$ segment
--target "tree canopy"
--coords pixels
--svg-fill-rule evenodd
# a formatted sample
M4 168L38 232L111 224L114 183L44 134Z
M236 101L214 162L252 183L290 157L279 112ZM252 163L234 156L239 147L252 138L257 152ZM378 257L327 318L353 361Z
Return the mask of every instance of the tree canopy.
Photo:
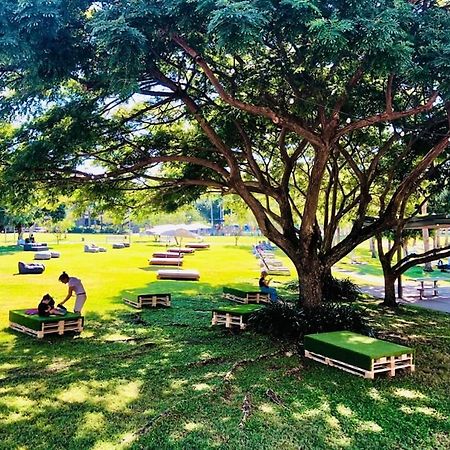
M120 198L132 207L155 201L171 209L190 202L208 190L238 194L252 211L263 233L285 251L297 268L305 301L311 306L321 300L321 284L334 264L365 239L394 226L414 209L410 204L424 202L428 191L448 168L450 72L450 12L437 1L379 0L262 0L252 1L172 0L100 1L78 0L31 0L24 2L4 0L0 7L0 83L3 99L0 113L5 121L20 123L16 132L1 144L3 193L20 202L20 196L43 183L49 192L68 192L78 186L106 201ZM353 222L351 233L340 242L334 242L335 232L342 221ZM378 218L371 223L364 222L368 213Z

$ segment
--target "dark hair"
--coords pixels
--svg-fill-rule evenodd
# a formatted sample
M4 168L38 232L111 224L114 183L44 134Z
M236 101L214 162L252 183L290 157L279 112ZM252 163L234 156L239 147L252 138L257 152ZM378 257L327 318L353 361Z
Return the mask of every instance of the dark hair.
M48 294L46 294L42 297L42 301L46 300L50 300L50 301L54 299L49 295L51 294L46 293Z
M69 279L69 275L64 271L63 272L59 277L59 281L64 281Z

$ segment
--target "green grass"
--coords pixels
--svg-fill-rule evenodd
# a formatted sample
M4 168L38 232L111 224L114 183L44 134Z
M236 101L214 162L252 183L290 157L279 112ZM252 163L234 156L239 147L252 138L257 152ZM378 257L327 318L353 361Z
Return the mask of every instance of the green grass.
M371 258L371 254L368 241L355 249L353 255L361 264L351 264L351 254L343 259L335 266L346 273L352 279L356 280L362 284L371 284L378 277L377 284L383 285L383 272L379 260ZM422 278L439 278L440 282L447 286L450 282L450 272L442 272L436 269L436 262L432 262L434 272L424 272L421 265L415 266L405 272L403 276L405 280L414 280ZM344 276L338 273L337 276Z
M246 304L242 305L235 305L214 307L214 311L229 313L235 313L244 315L245 314L250 314L262 308L262 306L261 305L249 304Z
M68 236L68 241L52 247L61 252L61 258L44 262L47 268L43 275L15 275L18 260L29 261L32 253L18 252L8 246L0 255L0 449L276 449L445 449L449 448L450 316L412 309L383 314L371 303L360 304L384 339L416 348L417 371L411 375L390 379L365 380L302 358L282 343L250 332L233 332L210 325L211 309L229 304L221 296L223 286L256 291L259 273L249 247L254 239L241 239L238 248L233 245L234 238L210 238L212 249L185 256L185 267L200 270L200 282L156 281L156 270L148 266L147 260L153 251L163 249L152 241L133 243L130 249L112 250L110 244L106 254L83 254L80 236ZM88 295L85 311L86 329L80 336L46 338L41 341L7 330L8 310L35 307L43 294L48 292L58 300L65 295L66 287L56 281L62 269L83 279ZM124 305L120 298L146 292L172 292L172 308L137 311ZM246 394L250 400L251 414L244 423L241 409ZM98 245L105 245L104 237L89 237ZM270 389L282 400L276 403Z

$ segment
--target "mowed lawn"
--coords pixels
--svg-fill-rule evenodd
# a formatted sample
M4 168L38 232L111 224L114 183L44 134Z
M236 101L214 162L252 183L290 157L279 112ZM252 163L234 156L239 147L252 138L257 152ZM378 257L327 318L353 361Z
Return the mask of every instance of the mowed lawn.
M236 248L233 238L208 238L212 249L185 256L184 267L201 271L200 282L156 281L156 270L146 262L153 252L165 247L150 240L133 237L131 248L113 250L110 243L118 237L88 236L85 241L108 247L106 254L84 254L80 236L68 235L67 240L51 246L61 253L61 258L43 262L47 267L43 275L16 275L18 260L30 262L34 253L19 251L5 242L0 249L0 449L313 449L450 449L449 427L450 361L449 316L410 309L384 315L371 302L358 305L370 316L371 324L385 338L417 348L417 371L412 375L370 381L306 360L297 354L295 347L249 332L232 332L210 325L212 307L229 303L220 298L223 285L247 288L256 287L259 271L250 250L256 238L241 238ZM67 288L56 280L62 270L82 279L89 294L85 309L86 329L81 335L48 338L39 340L8 330L8 310L35 307L42 295L48 292L58 300L64 297ZM146 292L172 292L173 308L137 311L122 304L122 297ZM250 414L245 418L242 410L244 401ZM53 237L43 235L51 244Z

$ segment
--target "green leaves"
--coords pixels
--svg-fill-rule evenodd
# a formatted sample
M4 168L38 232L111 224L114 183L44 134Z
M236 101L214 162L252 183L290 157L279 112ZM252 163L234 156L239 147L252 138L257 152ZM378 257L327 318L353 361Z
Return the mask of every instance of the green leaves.
M258 8L259 2L219 0L215 3L214 8L209 12L208 32L220 47L228 51L240 53L248 49L254 44L261 41L261 34L269 21L269 14L270 10L268 2L264 4L265 9ZM209 6L210 2L205 3Z
M146 50L146 46L147 40L143 33L129 24L124 16L120 16L116 19L110 19L102 20L102 15L92 23L92 34L94 42L98 52L103 56L104 69L107 70L113 86L121 90L135 87Z
M345 34L353 29L354 25L351 20L340 20L336 17L329 19L322 18L313 20L309 26L309 30L312 34L314 40L317 40L317 47L329 47L330 52L338 52L345 48L349 41Z

